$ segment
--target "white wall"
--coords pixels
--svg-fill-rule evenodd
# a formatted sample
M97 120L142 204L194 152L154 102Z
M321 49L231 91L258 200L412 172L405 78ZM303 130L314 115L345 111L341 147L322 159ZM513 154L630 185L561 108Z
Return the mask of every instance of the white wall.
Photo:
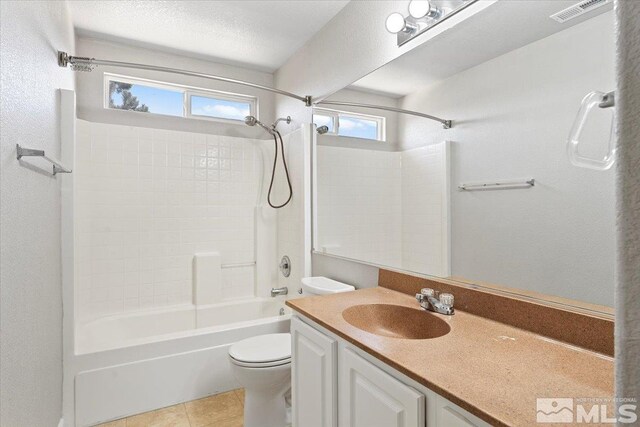
M65 3L49 1L2 1L0 5L1 27L0 49L2 53L1 70L2 92L1 140L0 231L0 322L2 329L0 336L0 426L56 426L61 416L62 404L62 320L60 222L60 181L49 174L49 165L36 159L15 160L15 143L31 148L42 149L55 158L60 156L60 125L58 88L74 89L73 72L57 67L56 50L73 50L74 40L73 31Z
M205 252L219 252L222 265L256 263L256 204L263 202L263 181L270 166L272 149L268 141L87 122L79 119L77 129L76 165L77 303L80 320L112 314L191 303L193 284L193 254ZM256 295L255 266L222 268L219 301ZM260 278L260 285L271 286L264 278Z
M264 132L256 128L252 128L242 124L228 124L207 120L148 114L138 114L127 111L104 109L104 72L177 84L255 96L259 98L259 119L267 124L274 120L274 95L267 92L239 85L198 78L160 72L118 67L109 67L99 66L90 73L82 72L77 73L78 92L77 97L78 117L89 121L184 131L253 138L264 138ZM140 63L207 73L269 86L273 86L273 74L179 55L174 52L166 52L134 46L121 42L100 40L92 38L78 37L76 45L76 55L127 62Z
M436 111L454 121L453 129L444 130L436 123L409 116L400 117L400 140L406 144L420 139L432 144L446 139L452 140L452 275L477 280L595 303L613 306L615 244L614 171L599 172L572 166L566 154L566 140L582 98L592 90L609 91L615 87L613 15L609 12L472 68L405 98L401 108L422 111ZM459 192L456 187L463 182L526 178L534 176L537 185L531 189L472 192ZM608 128L603 122L600 135L606 136ZM596 113L609 114L604 109Z

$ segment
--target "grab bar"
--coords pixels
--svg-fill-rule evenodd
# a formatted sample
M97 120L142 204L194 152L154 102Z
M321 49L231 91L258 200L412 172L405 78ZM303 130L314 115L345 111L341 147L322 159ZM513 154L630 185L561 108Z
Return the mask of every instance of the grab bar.
M221 266L220 268L224 269L235 268L252 267L256 265L256 262L248 262L244 263L226 264L221 264Z
M531 187L535 185L535 178L530 178L530 179L518 181L503 181L483 183L472 183L460 184L458 187L459 190L464 191L480 190L487 189L508 188Z
M16 144L17 160L21 160L22 157L41 157L53 164L52 174L55 176L58 173L72 173L72 170L68 169L61 164L56 160L47 156L44 150L40 150L25 148L22 147L18 144Z
M610 92L606 93L595 91L586 95L583 99L579 110L569 135L567 146L567 151L569 159L573 165L596 170L608 170L614 164L616 148L614 138L614 127L615 117L613 114L609 133L608 152L602 159L595 159L584 156L579 153L580 139L590 114L596 106L600 108L610 108L615 106L615 92Z

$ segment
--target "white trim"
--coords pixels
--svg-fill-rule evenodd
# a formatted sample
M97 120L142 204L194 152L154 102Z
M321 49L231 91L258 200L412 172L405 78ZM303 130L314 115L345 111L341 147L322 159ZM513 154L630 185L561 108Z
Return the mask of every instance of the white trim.
M328 135L341 136L371 141L386 142L386 117L380 116L372 115L341 110L332 109L320 107L313 107L313 114L317 111L322 115L331 117L333 120L333 131L325 133ZM340 135L340 117L362 119L376 122L377 135L375 141L374 139L350 136Z
M152 114L160 116L179 117L200 120L215 121L230 124L244 124L243 120L237 120L197 115L191 114L191 99L192 95L228 101L235 101L246 102L250 104L250 115L258 116L258 106L259 102L258 97L249 95L178 84L147 79L111 73L103 73L103 108L113 111L123 111L129 113L143 113L138 111L114 109L109 107L109 81L115 81L146 86L174 92L182 94L183 107L181 116L150 112L144 114Z

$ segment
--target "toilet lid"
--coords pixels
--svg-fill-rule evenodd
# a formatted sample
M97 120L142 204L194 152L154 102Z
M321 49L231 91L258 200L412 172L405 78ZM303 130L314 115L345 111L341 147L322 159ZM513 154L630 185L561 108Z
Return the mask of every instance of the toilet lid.
M240 362L253 363L260 363L282 361L291 357L291 337L290 333L280 333L276 334L269 334L252 337L237 342L230 347L229 352L230 357Z

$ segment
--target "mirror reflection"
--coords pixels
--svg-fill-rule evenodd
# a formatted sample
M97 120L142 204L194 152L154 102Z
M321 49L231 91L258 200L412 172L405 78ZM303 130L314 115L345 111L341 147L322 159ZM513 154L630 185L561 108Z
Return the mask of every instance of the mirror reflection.
M535 297L613 307L614 250L614 173L611 167L613 106L606 105L606 94L615 89L613 12L609 6L561 23L549 17L572 2L499 2L455 25L485 29L481 36L466 39L467 31L443 32L315 105L314 122L320 129L315 149L314 252L389 268L487 286L494 286ZM432 116L436 119L393 111L394 108ZM450 130L438 120L452 120ZM576 115L580 109L589 113L581 119Z

